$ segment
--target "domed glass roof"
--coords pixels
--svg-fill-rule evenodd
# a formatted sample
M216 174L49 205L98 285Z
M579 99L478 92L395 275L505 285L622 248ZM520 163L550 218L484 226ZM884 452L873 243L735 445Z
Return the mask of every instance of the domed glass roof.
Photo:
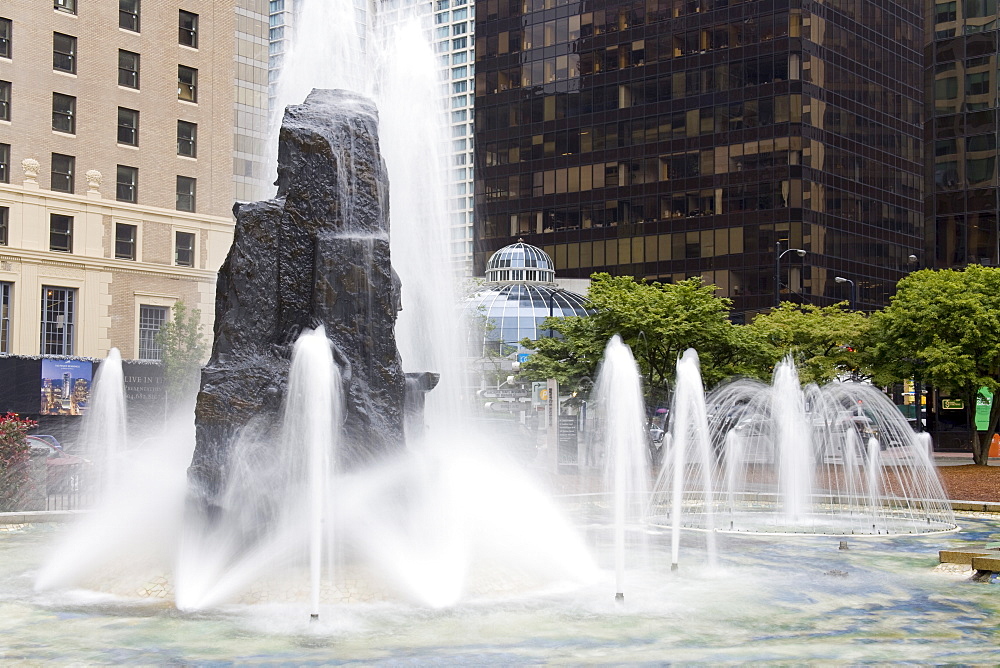
M525 350L518 342L525 338L535 340L549 336L550 332L541 328L542 322L550 315L554 317L583 316L589 315L584 297L555 286L524 283L509 283L499 285L478 293L470 301L470 308L484 316L491 325L484 334L484 347L497 347L502 355Z
M550 256L541 249L520 240L514 244L502 248L494 253L487 262L486 275L487 281L496 283L511 282L553 283L555 275L554 264Z

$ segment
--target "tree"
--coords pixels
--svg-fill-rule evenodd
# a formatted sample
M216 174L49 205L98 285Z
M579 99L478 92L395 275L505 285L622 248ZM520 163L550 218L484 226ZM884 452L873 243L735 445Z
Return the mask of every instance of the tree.
M168 402L175 403L195 394L199 385L201 364L207 353L207 349L200 320L201 314L199 309L188 310L183 301L178 301L173 306L171 319L162 326L157 336L157 341L161 348Z
M26 438L29 430L38 425L36 421L26 418L22 418L12 412L0 416L0 512L19 510L21 500L28 491L30 480L29 460L30 448Z
M1000 409L997 391L1000 387L1000 269L971 265L964 270L918 270L899 282L897 292L886 309L872 315L869 351L876 381L884 383L914 378L951 392L962 398L969 411L974 410L979 389L984 386L994 393L988 429L983 440L973 427L971 441L975 464L987 465L990 440L996 432Z
M747 327L754 332L768 368L772 369L784 357L791 354L803 382L825 383L848 374L854 377L868 374L858 351L868 329L868 319L862 312L845 310L844 302L824 307L783 302L780 307L756 316Z
M521 344L536 351L522 367L522 376L528 379L556 378L562 384L573 385L584 376L593 377L608 340L617 333L630 346L646 382L648 392L662 392L673 381L677 357L688 348L694 348L699 352L705 384L712 384L741 371L753 342L728 320L731 301L715 296L716 286L704 284L701 278L697 277L671 284L635 280L631 277L599 273L594 275L588 293L589 305L594 311L592 316L547 319L542 327L559 333L560 337L526 340Z

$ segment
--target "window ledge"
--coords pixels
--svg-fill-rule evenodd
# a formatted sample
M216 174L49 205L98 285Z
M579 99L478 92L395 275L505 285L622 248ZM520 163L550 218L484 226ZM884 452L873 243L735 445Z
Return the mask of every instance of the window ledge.
M118 89L124 91L129 91L135 93L140 93L140 89L138 88L129 87L118 84Z
M61 131L55 130L53 128L52 133L53 135L71 138L75 138L77 135L74 133L69 133Z
M77 73L69 72L63 70L53 69L52 72L57 75L66 76L74 79L78 78Z
M123 148L133 150L139 150L139 147L135 145L125 144L118 142L117 145L119 148Z
M197 158L195 157L187 156L179 154L178 153L177 157L183 160L189 161L192 162L197 162Z

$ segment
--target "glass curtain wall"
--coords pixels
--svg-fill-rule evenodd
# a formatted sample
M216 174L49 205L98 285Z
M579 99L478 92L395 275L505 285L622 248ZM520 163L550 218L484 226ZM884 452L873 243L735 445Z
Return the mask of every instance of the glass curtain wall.
M481 0L476 7L476 208L475 261L478 274L491 252L521 237L551 254L561 276L586 277L596 270L671 281L700 275L734 299L737 311L748 313L772 307L776 277L784 299L821 304L847 299L835 276L855 280L862 309L882 306L922 242L922 6L920 0L664 0L594 3L559 0ZM809 251L805 257L787 254L776 276L775 244Z

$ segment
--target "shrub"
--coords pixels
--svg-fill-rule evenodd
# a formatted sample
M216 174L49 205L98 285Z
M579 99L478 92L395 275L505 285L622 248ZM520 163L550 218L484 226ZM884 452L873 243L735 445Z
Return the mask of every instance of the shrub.
M26 493L30 478L29 464L30 448L26 438L28 431L38 425L34 420L23 418L12 412L0 416L0 512L18 510L21 500Z

